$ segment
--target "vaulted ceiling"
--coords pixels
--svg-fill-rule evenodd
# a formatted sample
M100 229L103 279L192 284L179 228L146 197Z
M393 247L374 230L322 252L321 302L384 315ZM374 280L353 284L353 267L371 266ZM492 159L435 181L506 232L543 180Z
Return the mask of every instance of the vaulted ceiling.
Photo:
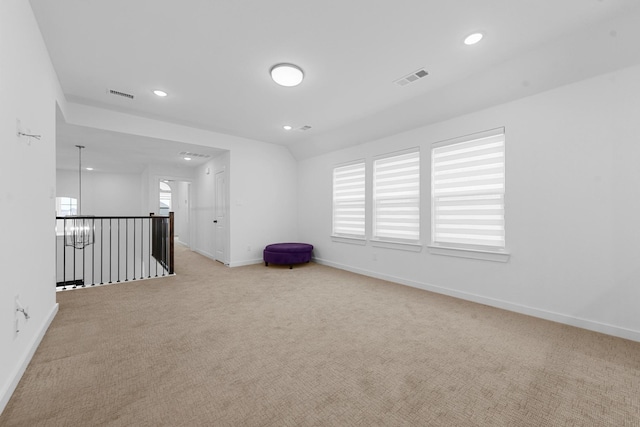
M30 0L65 95L70 101L136 114L286 146L300 159L367 141L528 95L640 62L640 50L635 43L640 39L640 3L636 0L397 0L393 1L341 0L308 1L304 0L120 0L98 1L74 0ZM294 88L280 87L269 78L270 67L281 62L295 63L305 71L304 83ZM429 75L401 87L395 81L422 68ZM479 30L485 38L476 45L466 46L462 39ZM135 99L109 94L109 89L133 95ZM152 93L157 88L169 93L162 99ZM294 127L287 132L282 125Z

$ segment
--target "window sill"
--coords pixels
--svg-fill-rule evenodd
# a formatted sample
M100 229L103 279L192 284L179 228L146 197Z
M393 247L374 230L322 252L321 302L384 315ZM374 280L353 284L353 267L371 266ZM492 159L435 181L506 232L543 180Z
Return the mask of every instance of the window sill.
M428 245L428 251L432 254L457 257L482 260L507 263L510 258L510 253L499 251L494 251L471 249L456 248Z
M330 239L334 242L352 244L359 245L363 246L366 245L366 239L363 238L349 237L332 235Z
M408 251L413 252L422 252L422 245L419 243L408 243L394 242L378 240L373 240L372 238L371 242L372 246L393 249Z

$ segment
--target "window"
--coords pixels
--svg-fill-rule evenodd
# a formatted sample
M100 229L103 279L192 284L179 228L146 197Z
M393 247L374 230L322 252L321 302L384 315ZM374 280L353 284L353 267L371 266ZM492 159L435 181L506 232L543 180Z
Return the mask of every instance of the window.
M69 197L56 197L56 216L60 217L73 216L77 216L77 199ZM64 220L61 219L56 221L56 236L64 236Z
M172 208L172 199L171 188L168 183L164 181L159 181L159 214L163 216L168 216Z
M70 216L77 215L77 199L68 197L56 197L56 206L57 216Z
M333 168L333 235L340 237L365 238L365 162L361 162L353 164Z
M373 204L374 213L373 218L373 239L392 242L407 243L418 243L420 236L420 158L418 149L400 154L376 159L374 163Z
M435 246L483 251L501 251L505 249L505 221L504 217L505 171L505 143L504 128L494 130L433 144L432 150L432 239Z

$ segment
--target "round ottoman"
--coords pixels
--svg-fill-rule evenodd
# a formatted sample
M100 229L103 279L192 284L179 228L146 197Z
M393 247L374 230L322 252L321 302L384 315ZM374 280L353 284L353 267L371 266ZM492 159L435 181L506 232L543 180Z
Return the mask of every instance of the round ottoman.
M304 243L275 243L266 246L263 252L263 257L266 267L270 263L280 265L289 265L291 270L294 264L306 263L310 261L313 248L313 245Z

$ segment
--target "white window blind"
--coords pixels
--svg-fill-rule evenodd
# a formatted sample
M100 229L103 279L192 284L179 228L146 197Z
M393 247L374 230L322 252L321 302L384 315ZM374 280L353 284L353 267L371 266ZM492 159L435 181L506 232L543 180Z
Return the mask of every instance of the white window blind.
M504 129L500 128L448 142L434 144L432 151L432 163L433 243L453 247L488 247L488 249L505 249L504 195L505 191L505 144Z
M374 203L373 238L381 240L417 243L420 237L420 161L419 150L374 160Z
M334 168L333 175L333 235L350 237L365 238L365 164L363 162Z

